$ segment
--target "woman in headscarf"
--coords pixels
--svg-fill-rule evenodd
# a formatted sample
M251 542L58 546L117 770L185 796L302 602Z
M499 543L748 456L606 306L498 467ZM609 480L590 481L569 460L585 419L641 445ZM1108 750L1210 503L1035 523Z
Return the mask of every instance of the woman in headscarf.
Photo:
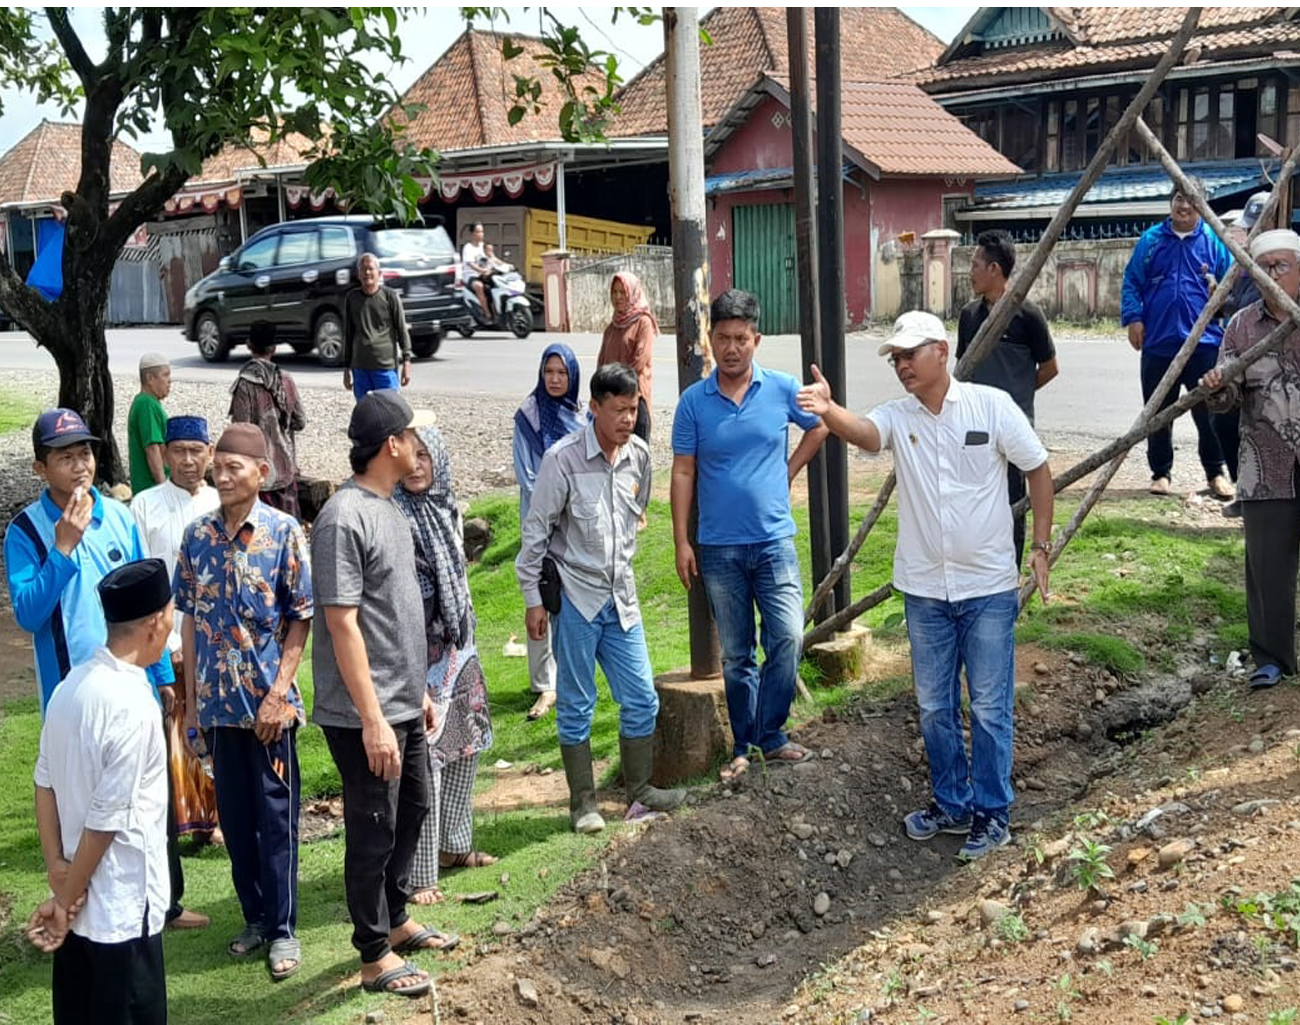
M484 676L474 640L475 620L464 555L461 516L452 486L450 460L440 432L432 426L417 429L417 469L394 490L393 499L409 520L415 541L416 569L422 595L428 658L427 684L436 708L435 730L426 734L432 781L432 808L423 825L411 876L414 903L431 904L442 898L438 886L439 868L492 865L496 858L472 848L472 793L479 757L493 742Z
M625 270L614 275L610 291L614 315L604 334L597 362L598 367L610 363L619 362L629 366L637 373L639 384L639 406L634 433L648 444L651 424L651 396L653 344L659 333L659 327L638 278Z
M516 412L513 445L514 470L520 489L520 523L527 516L537 472L544 454L555 442L586 425L579 403L580 369L576 356L568 346L556 342L547 347L541 357L537 384ZM538 696L528 714L530 720L540 719L555 706L556 673L548 627L547 635L541 641L527 640L530 690Z

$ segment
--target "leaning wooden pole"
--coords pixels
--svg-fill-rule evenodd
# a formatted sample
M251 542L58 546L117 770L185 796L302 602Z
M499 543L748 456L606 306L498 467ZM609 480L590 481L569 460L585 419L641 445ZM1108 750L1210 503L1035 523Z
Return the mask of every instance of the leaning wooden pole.
M1000 340L1015 313L1020 307L1078 206L1106 168L1122 134L1134 126L1169 72L1178 62L1195 29L1199 16L1199 8L1190 8L1177 34L1143 86L1103 141L1078 182L1045 230L1028 261L1014 277L1005 293L995 304L953 374L964 381ZM836 559L829 574L817 586L805 610L805 622L810 621L825 597L836 584L881 514L873 507L875 518L864 522L851 542ZM895 483L892 472L882 487L877 503L882 512Z

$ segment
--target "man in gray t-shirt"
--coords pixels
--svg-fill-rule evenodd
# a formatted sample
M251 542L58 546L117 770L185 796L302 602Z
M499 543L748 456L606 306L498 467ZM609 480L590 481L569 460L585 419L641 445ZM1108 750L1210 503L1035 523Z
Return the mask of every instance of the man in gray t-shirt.
M366 990L416 996L430 989L430 975L400 957L410 950L452 949L458 938L419 925L407 915L412 861L429 804L429 775L425 730L433 727L433 706L425 687L426 655L413 543L407 520L390 499L395 485L416 468L416 428L433 423L433 413L414 413L395 389L368 392L355 406L349 427L353 476L326 504L312 527L311 544L317 606L325 619L313 649L314 698L313 719L321 727L342 779L345 829L344 879L348 909L354 925L352 942L361 954L361 982Z

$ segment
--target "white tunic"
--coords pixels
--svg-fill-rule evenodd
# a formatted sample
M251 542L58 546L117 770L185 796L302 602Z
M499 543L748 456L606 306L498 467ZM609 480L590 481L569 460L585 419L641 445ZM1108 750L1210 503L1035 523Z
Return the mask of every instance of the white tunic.
M881 435L881 446L892 451L898 482L898 530L892 582L898 590L914 596L956 601L999 593L1017 587L1018 580L1006 479L1008 461L1026 472L1037 468L1047 461L1047 453L1022 411L1004 391L952 380L938 415L931 413L915 395L884 403L867 414Z
M204 483L195 495L167 480L141 492L132 499L130 508L140 531L143 548L148 556L161 559L166 562L169 578L173 578L181 542L186 527L200 516L213 512L220 507L220 500L216 489ZM168 643L169 652L181 651L181 618L179 614Z
M87 661L75 667L55 690L47 706L34 775L35 785L55 792L64 857L73 860L84 828L116 834L89 882L86 905L73 922L73 931L91 941L116 944L141 937L147 907L149 936L161 932L170 900L166 831L167 765L163 732L155 695L144 669L118 659L104 646Z

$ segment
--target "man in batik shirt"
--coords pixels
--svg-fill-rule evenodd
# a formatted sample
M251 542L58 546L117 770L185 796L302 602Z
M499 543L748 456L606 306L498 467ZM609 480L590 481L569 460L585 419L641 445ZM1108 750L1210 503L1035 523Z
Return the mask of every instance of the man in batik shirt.
M313 607L307 542L298 521L258 500L269 469L265 436L252 424L231 424L217 442L212 473L222 507L192 522L181 542L174 581L177 609L182 613L187 725L198 723L212 758L217 804L245 927L227 946L231 956L246 956L269 943L268 961L273 978L282 980L301 966L301 949L296 937L298 828L300 785L296 752L296 730L305 719L295 676L310 629Z

